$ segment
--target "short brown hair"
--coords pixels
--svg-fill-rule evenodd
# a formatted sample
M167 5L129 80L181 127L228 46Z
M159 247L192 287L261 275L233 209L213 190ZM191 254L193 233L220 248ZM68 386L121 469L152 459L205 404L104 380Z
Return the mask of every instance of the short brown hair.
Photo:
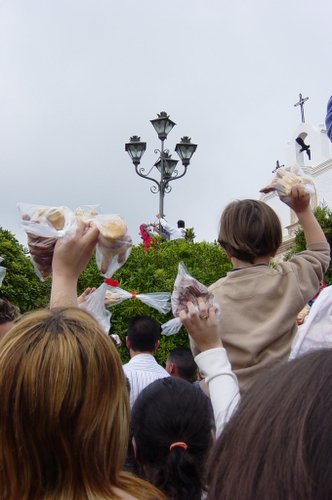
M256 200L247 199L234 201L227 206L223 212L220 220L220 224L218 242L231 256L243 261L252 263L256 257L269 256L274 254L280 246L282 241L282 231L280 221L277 215L270 206L263 202Z

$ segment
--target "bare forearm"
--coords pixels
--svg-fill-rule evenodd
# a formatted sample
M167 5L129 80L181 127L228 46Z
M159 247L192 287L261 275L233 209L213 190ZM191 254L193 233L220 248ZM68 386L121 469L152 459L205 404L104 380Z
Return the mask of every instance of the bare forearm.
M297 214L299 222L303 229L307 245L326 241L325 235L319 223L313 213L310 207Z
M77 280L71 277L62 275L58 276L53 276L51 293L50 306L51 309L59 307L78 307L77 296Z

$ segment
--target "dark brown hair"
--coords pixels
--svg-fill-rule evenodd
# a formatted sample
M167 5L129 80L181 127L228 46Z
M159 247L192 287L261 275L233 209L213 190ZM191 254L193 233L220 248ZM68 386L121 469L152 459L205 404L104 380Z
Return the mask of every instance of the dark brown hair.
M202 391L186 381L178 378L168 377L154 381L140 393L133 406L131 426L146 479L163 491L169 500L180 500L184 499L201 500L202 494L205 484L205 470L206 460L212 441L212 423L211 412L208 399ZM170 447L176 442L184 442L187 449L180 446Z
M131 318L128 322L128 327L127 336L131 343L131 347L134 351L141 352L153 352L156 343L159 339L161 335L161 326L159 322L155 319L149 316L144 316L138 315Z
M3 324L8 322L12 322L19 318L20 316L20 311L18 307L6 299L0 298L0 324Z
M177 369L177 376L191 383L197 379L197 374L198 368L193 356L191 349L187 347L176 347L171 350L168 355L167 360L168 361L175 364Z
M260 377L243 397L237 411L225 428L218 441L210 459L208 500L283 500L287 499L298 500L327 500L332 498L332 385L332 349L327 349L314 352L290 362L281 365Z
M282 243L282 231L280 221L276 213L266 203L256 200L246 199L232 202L226 207L221 216L218 241L230 256L234 257L243 261L252 263L256 257L267 256L273 255Z

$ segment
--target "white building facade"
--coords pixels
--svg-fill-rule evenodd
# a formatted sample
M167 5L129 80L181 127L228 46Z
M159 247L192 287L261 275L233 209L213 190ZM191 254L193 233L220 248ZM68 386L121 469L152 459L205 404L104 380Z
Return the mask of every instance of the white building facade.
M327 135L325 125L313 126L306 123L301 123L295 131L287 145L285 153L285 159L282 163L286 167L291 166L296 164L300 166L306 175L312 178L315 188L315 193L312 197L311 202L313 209L320 205L326 205L332 209L332 165L331 144ZM299 226L295 213L284 204L280 203L276 191L262 195L261 200L269 204L278 214L282 224L283 230L283 243L278 253L281 254L288 250L293 244L295 234Z

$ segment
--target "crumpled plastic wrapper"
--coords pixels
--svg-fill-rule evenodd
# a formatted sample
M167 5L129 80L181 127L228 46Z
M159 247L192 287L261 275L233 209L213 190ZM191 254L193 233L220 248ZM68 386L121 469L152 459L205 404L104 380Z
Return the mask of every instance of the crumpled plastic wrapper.
M99 324L102 329L108 334L111 324L110 322L111 318L111 312L106 309L104 303L105 294L108 286L104 283L100 286L93 292L88 295L83 302L79 304L79 307L89 312L96 320Z
M189 301L198 306L197 298L201 297L207 302L208 308L213 306L217 309L219 309L217 305L214 302L214 297L207 287L191 276L188 272L183 262L180 262L178 268L178 273L174 285L173 292L171 298L172 310L174 318L162 325L162 335L169 336L177 333L181 328L182 324L179 318L180 310L187 310L187 302Z
M260 193L268 193L272 191L276 191L281 199L286 202L291 200L290 196L291 190L294 185L302 185L307 193L311 195L314 194L315 190L313 181L310 177L305 175L302 169L298 165L294 165L289 167L282 167L278 168L271 182L267 185L260 189Z

